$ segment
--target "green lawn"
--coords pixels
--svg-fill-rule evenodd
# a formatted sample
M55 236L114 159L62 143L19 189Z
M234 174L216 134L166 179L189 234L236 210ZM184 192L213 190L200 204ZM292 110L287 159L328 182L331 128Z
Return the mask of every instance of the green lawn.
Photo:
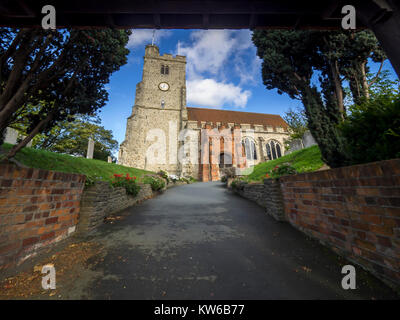
M105 162L105 161L83 158L36 149L26 147L17 153L16 160L28 167L71 173L78 173L93 177L94 176L101 177L105 180L111 181L112 174L124 174L129 173L129 175L138 177L140 182L142 176L147 173L153 173L148 171ZM3 144L2 148L6 150L11 149L12 145L10 144Z
M246 180L251 181L260 181L264 179L267 172L273 169L277 165L284 163L289 163L300 173L305 172L309 172L317 170L321 168L324 164L321 158L321 154L318 146L313 146L308 148L296 151L288 155L282 157L278 159L258 164L252 169L254 169L252 173L246 177Z

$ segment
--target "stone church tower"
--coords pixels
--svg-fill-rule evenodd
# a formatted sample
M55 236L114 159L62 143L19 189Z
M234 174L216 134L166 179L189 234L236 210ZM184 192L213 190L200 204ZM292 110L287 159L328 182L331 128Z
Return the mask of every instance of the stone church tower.
M125 138L120 147L118 161L123 165L156 172L162 169L171 174L179 175L181 171L178 159L178 134L187 121L186 94L186 57L178 55L174 57L170 54L159 55L159 47L152 45L147 45L145 51L142 81L136 87L135 105L133 107L131 116L128 118ZM152 156L148 154L155 154L156 159Z
M203 181L212 181L219 180L225 169L232 166L241 169L281 157L284 153L284 142L289 136L287 123L278 115L221 110L205 108L191 108L186 106L186 57L178 55L174 57L170 54L160 55L158 46L152 45L147 45L145 51L142 81L136 85L135 103L127 123L125 139L120 146L118 162L123 165L156 172L164 170L171 174L178 176L191 176Z

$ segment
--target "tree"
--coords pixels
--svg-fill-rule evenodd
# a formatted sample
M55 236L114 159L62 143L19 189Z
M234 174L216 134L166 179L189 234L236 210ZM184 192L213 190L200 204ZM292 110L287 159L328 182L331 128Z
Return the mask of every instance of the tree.
M56 123L65 120L72 121L74 114L93 115L107 102L108 95L104 85L108 83L111 74L127 62L127 55L130 51L125 48L131 31L110 29L98 30L66 30L48 31L40 29L23 29L15 30L7 28L0 28L0 130L2 134L8 125L18 122L23 117L28 124L27 131L27 137L11 149L5 158L11 158L37 134L41 132L47 133ZM33 108L35 112L26 111Z
M340 71L349 82L349 86L354 104L359 104L364 99L370 99L370 89L379 78L382 71L384 62L387 58L377 39L371 31L366 30L361 32L351 32L344 40L346 49L342 53ZM368 59L380 64L378 72L374 75L370 74L370 69L368 65Z
M63 121L57 124L50 130L49 134L37 134L33 140L33 147L41 149L45 149L50 151L64 153L72 155L86 157L89 137L95 141L93 158L106 161L109 156L113 157L112 154L118 147L118 142L113 139L113 135L111 130L107 130L103 127L99 125L100 120L98 118L94 119L86 119L83 117L76 117L75 121Z
M257 48L257 54L263 60L262 67L263 82L268 89L277 89L280 94L287 93L291 98L301 100L305 108L309 129L320 147L323 159L330 167L338 167L347 163L347 158L342 140L337 130L337 126L343 117L344 111L340 106L340 94L339 89L335 81L337 69L335 69L337 57L326 49L321 52L322 48L332 47L324 37L325 33L317 31L298 31L280 30L278 31L254 31L253 36L253 41ZM312 84L318 76L320 92L316 86Z
M346 139L347 146L351 152L351 158L352 164L358 164L376 161L399 158L400 156L400 95L392 93L383 93L385 94L373 96L369 99L365 100L361 105L354 105L349 108L351 112L347 118L341 125L341 131Z
M320 147L323 159L330 167L338 167L349 164L350 156L346 153L345 142L337 127L346 118L345 99L345 92L343 88L343 81L348 79L354 89L358 80L353 77L362 66L367 71L365 62L370 57L374 56L377 60L384 59L376 40L366 30L358 33L343 31L295 31L283 30L281 31L254 31L253 36L253 41L257 48L257 54L263 60L262 69L263 82L268 89L277 89L279 94L286 93L292 98L301 100L305 108L309 129Z
M290 132L290 137L287 143L289 143L294 140L301 139L301 142L305 133L308 129L307 124L307 118L304 109L298 107L295 109L289 108L285 113L283 117L283 118L289 126L291 133Z

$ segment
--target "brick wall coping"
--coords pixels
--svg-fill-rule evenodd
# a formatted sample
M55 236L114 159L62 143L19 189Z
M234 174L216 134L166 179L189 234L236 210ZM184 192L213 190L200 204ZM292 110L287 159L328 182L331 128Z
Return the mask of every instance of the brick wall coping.
M283 176L278 179L282 182L299 181L315 180L344 179L354 178L355 179L362 177L370 177L391 176L395 174L400 174L400 159L394 159L390 160L386 160L369 163L338 168L334 168L325 170L303 173L292 175Z

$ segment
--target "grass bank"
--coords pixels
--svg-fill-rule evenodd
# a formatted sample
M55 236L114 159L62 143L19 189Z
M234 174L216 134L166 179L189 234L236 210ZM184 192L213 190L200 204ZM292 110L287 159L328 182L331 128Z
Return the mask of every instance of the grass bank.
M111 181L113 174L121 174L126 175L128 172L130 176L136 176L138 180L146 174L153 173L148 171L124 166L93 159L88 159L81 157L76 157L64 154L56 153L27 147L19 151L15 157L16 160L28 167L71 173L75 173L84 174L90 177L101 177L102 180ZM12 144L3 144L2 146L3 150L9 150L12 148Z
M277 159L259 164L253 167L253 171L246 178L247 181L260 181L264 179L267 172L271 171L275 166L284 163L290 163L299 173L316 171L321 168L324 164L321 158L321 154L318 146L313 146L308 148L297 151L290 154Z

